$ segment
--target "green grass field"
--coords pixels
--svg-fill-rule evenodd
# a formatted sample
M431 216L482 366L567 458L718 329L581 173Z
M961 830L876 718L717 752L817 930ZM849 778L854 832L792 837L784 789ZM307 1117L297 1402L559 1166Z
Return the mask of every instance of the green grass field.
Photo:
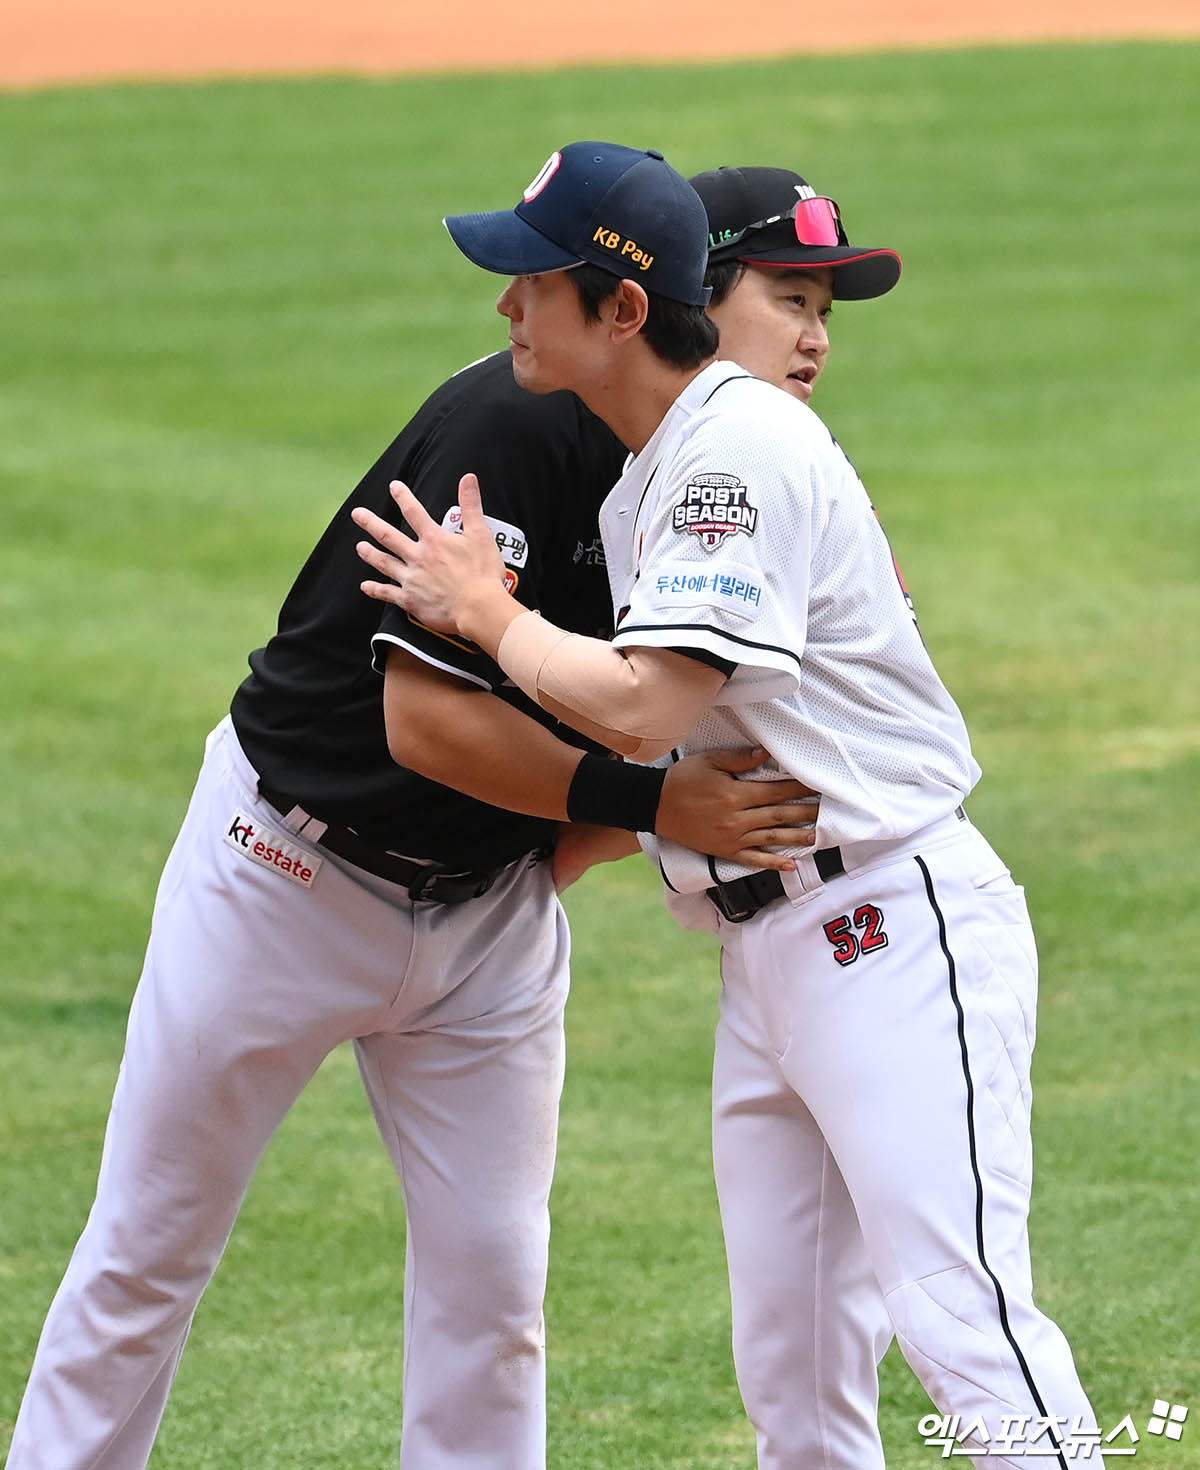
M5 1447L44 1312L86 1213L157 874L182 814L202 746L324 520L429 388L505 339L491 306L500 284L467 266L440 230L443 212L510 205L552 147L582 136L660 147L684 171L743 161L790 163L840 198L855 239L900 248L906 277L892 297L835 312L836 363L816 403L864 473L916 596L928 645L966 715L986 774L970 809L1028 888L1044 961L1035 1109L1034 1265L1042 1302L1067 1330L1105 1428L1130 1411L1143 1434L1137 1464L1200 1468L1200 1305L1198 1255L1200 858L1200 638L1200 398L1193 277L1200 254L1200 48L1180 44L911 54L673 70L629 69L478 78L95 89L0 97L0 784L0 1452ZM726 1288L707 1144L708 1066L717 990L711 946L670 926L648 867L632 861L596 873L568 896L577 945L550 1294L551 1462L558 1470L750 1470L754 1456L729 1366ZM162 1470L394 1465L398 1428L403 1212L348 1052L324 1067L269 1150L218 1278L203 1302L153 1463ZM925 1397L894 1352L883 1368L883 1420L891 1467L912 1470L939 1460L915 1432ZM1193 1406L1180 1443L1144 1434L1153 1398Z

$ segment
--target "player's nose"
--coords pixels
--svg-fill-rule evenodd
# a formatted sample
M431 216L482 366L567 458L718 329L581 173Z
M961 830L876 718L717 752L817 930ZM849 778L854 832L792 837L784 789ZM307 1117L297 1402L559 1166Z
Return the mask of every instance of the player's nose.
M514 291L515 281L510 281L498 299L496 305L497 312L510 320L515 320L519 312L516 304Z
M801 351L824 358L829 349L829 338L827 324L823 318L817 317L805 321L799 337L799 346Z

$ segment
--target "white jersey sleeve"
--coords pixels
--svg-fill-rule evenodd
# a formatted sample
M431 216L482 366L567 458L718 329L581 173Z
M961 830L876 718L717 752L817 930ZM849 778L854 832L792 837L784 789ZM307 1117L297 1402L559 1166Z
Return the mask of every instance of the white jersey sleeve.
M806 641L812 551L824 512L814 457L798 450L795 419L780 422L765 414L749 435L742 419L733 433L728 418L701 416L669 445L653 470L635 521L636 569L619 615L615 644L701 649L737 665L718 702L736 704L788 696L797 688ZM818 419L798 426L832 443Z

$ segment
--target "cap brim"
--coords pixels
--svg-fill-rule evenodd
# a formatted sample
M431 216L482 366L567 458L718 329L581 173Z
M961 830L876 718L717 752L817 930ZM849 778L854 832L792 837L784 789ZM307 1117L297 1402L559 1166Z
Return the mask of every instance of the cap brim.
M446 217L443 223L457 246L472 262L486 270L505 275L529 275L564 269L579 263L580 257L564 250L511 210Z
M857 247L793 246L749 254L734 253L736 258L745 263L772 268L810 269L822 266L834 268L834 299L869 299L885 294L895 286L900 278L902 265L900 256L892 250Z

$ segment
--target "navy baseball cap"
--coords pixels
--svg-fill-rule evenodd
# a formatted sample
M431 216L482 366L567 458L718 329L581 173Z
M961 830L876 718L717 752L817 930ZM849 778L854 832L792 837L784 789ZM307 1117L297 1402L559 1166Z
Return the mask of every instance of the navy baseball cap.
M702 284L708 261L708 222L703 204L691 186L656 150L639 150L603 142L575 142L551 154L513 210L450 216L443 221L455 243L470 260L487 270L512 276L558 271L587 261L622 277L639 281L647 290L691 305L706 305L712 292Z
M895 286L901 274L901 256L887 248L850 246L836 203L817 193L798 173L775 167L723 167L693 176L689 181L704 203L708 218L710 263L735 260L766 267L806 269L821 266L832 267L835 299L867 299L883 295Z

